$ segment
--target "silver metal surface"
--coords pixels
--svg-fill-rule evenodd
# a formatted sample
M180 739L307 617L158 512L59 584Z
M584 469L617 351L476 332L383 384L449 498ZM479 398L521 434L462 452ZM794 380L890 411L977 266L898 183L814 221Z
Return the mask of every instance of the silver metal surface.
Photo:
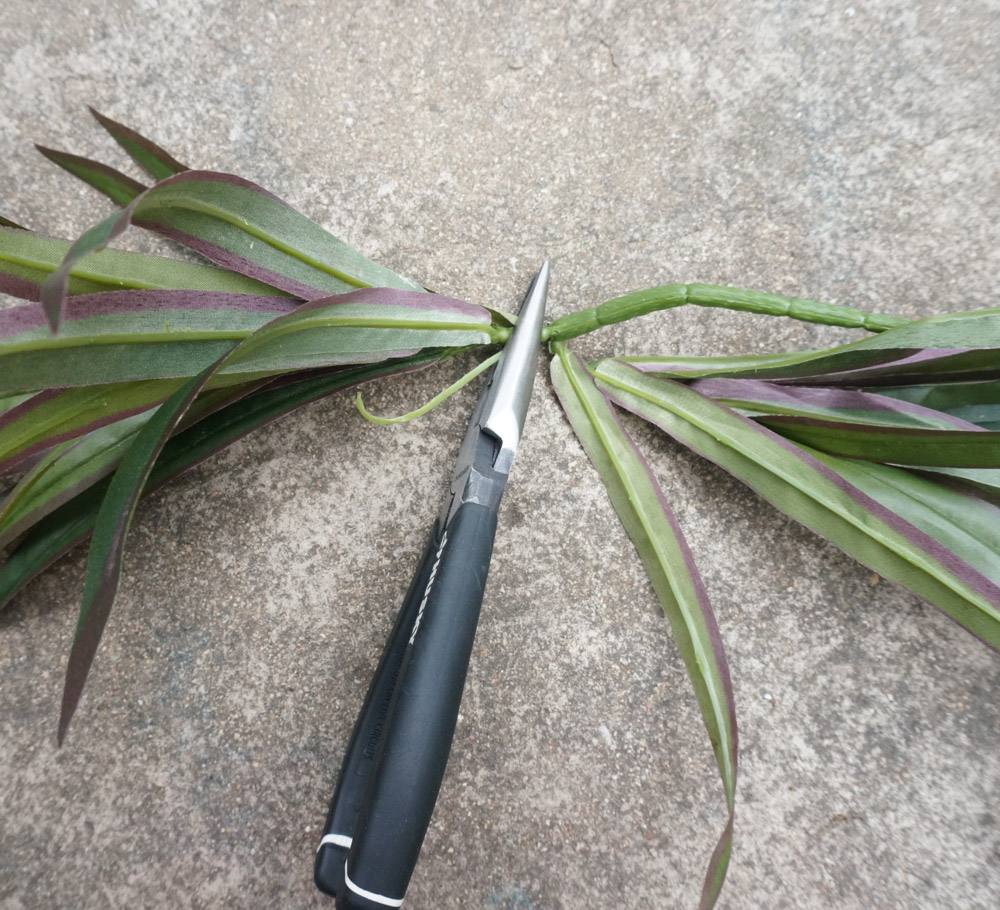
M481 428L499 441L499 449L493 463L494 470L508 475L520 439L537 368L538 352L546 302L550 268L547 259L532 282L519 313L517 325L498 363L487 392L488 398L480 419Z
M532 281L519 312L517 323L497 363L490 372L459 452L450 490L441 511L441 528L447 527L458 508L463 502L475 502L496 509L499 504L520 439L535 377L546 303L550 266L546 260Z

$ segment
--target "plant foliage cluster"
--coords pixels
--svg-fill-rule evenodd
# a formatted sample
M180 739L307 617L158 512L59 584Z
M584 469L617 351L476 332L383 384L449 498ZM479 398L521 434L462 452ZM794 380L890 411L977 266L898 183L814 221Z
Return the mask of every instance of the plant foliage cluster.
M140 497L261 426L324 396L379 378L417 370L470 350L483 352L479 373L508 336L513 316L437 294L365 258L266 190L231 174L190 169L133 130L93 112L99 122L154 181L149 186L95 161L44 148L44 156L112 199L120 209L73 241L54 239L0 218L0 292L29 301L0 311L0 607L54 560L90 537L91 545L77 629L67 666L59 740L76 709L114 600L128 527ZM718 763L729 816L708 867L701 903L710 908L722 887L732 845L738 750L734 700L722 640L703 584L684 536L647 463L617 416L622 409L638 416L742 480L766 499L877 572L933 604L995 649L1000 641L1000 308L957 313L912 322L844 307L710 285L679 284L633 293L558 319L546 326L553 384L573 428L593 461L652 581L686 665ZM616 356L585 364L566 344L571 339L612 323L679 306L717 307L861 329L870 333L857 342L823 350L734 357ZM104 248L132 224L200 253L205 264Z

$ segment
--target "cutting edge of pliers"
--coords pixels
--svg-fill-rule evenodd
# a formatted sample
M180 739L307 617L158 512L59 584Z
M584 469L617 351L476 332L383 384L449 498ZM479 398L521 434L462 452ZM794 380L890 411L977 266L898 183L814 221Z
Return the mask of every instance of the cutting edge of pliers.
M519 445L535 377L548 289L550 266L547 259L532 281L522 303L514 329L497 362L490 372L458 454L450 488L441 509L441 526L446 529L462 502L475 502L497 509Z

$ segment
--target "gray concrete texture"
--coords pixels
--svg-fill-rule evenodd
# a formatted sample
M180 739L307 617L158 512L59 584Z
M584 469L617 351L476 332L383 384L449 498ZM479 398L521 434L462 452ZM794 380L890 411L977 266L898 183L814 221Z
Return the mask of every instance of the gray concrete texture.
M654 284L697 279L915 316L994 305L1000 258L1000 4L989 2L496 3L136 2L60 4L7 0L0 22L0 196L3 214L55 235L75 236L111 206L36 155L32 140L126 165L83 108L87 103L140 129L192 165L235 172L264 185L368 255L455 296L511 309L543 257L553 259L553 316ZM389 430L365 423L347 396L321 402L249 438L157 494L138 510L118 602L67 745L54 746L62 675L75 621L85 555L81 550L43 574L0 619L0 908L329 908L311 883L313 853L349 729L444 487L476 391L470 388L420 422ZM937 612L789 520L724 473L630 420L679 516L708 585L731 661L742 744L734 857L720 908L988 908L1000 904L1000 658ZM492 910L695 907L710 850L724 820L721 784L684 668L636 555L558 406L543 367L508 492L454 750L406 906ZM653 316L579 340L582 354L764 352L835 344L856 334L787 321L700 310ZM471 365L467 362L370 389L368 405L389 414L418 405ZM134 233L122 245L166 250Z

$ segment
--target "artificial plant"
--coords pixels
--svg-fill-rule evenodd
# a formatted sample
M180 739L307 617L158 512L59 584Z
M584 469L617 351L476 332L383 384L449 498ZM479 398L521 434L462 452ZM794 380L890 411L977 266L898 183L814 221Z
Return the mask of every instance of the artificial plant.
M117 202L121 209L71 242L43 236L0 217L0 291L31 302L0 311L0 607L45 567L90 536L91 544L77 630L68 663L58 735L61 742L77 706L113 603L128 527L139 498L248 433L315 399L379 378L423 368L469 350L483 353L480 365L435 402L486 368L508 336L513 316L437 294L367 259L263 189L234 175L191 169L127 127L94 112L99 122L155 181L148 186L95 161L44 148L43 155ZM988 309L912 321L844 307L704 284L679 284L633 293L555 320L546 327L553 384L573 428L593 461L653 583L686 665L716 755L729 815L708 867L700 905L713 906L724 881L732 844L738 753L735 707L723 646L705 589L683 534L642 454L617 416L630 411L738 477L772 503L879 573L927 600L995 649L1000 639L1000 309ZM585 364L567 342L600 327L664 309L692 305L724 308L867 330L861 341L824 350L735 357L609 357ZM133 224L201 253L212 265L103 248Z

